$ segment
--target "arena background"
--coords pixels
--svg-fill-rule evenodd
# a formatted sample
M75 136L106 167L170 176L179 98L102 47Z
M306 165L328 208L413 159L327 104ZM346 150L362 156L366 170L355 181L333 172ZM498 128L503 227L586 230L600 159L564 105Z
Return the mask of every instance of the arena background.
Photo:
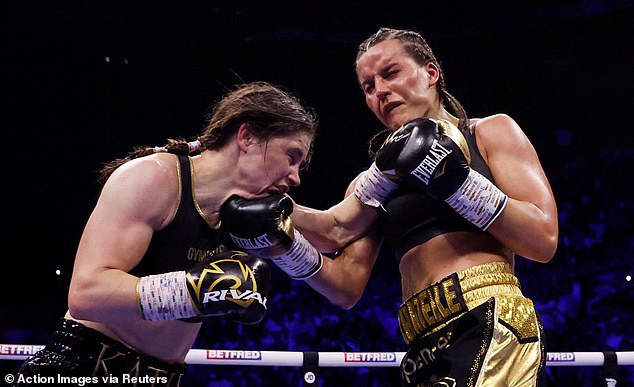
M381 127L364 104L353 70L357 44L381 26L415 29L423 33L443 66L448 88L474 117L503 112L515 117L535 145L555 191L560 213L560 244L554 260L545 266L518 257L517 268L525 293L535 301L546 325L550 351L632 351L634 346L632 274L634 259L632 173L634 154L632 108L634 85L634 3L630 1L542 1L497 3L484 1L365 2L217 1L192 0L180 2L5 2L2 6L5 29L3 99L5 230L4 276L0 306L0 343L43 344L66 308L66 293L78 238L99 192L95 173L105 161L124 155L135 145L162 145L167 137L191 138L202 129L207 108L236 83L263 80L287 87L318 111L321 121L313 162L292 195L300 203L323 209L339 201L350 179L369 164L365 142ZM389 254L382 254L362 302L350 311L339 310L299 281L293 282L276 269L266 320L258 326L240 327L218 319L206 321L197 348L347 351L405 351L394 327L400 293L396 266ZM198 386L299 385L299 372L292 368L260 367L255 368L191 366L189 384ZM323 385L398 385L397 369L324 369ZM601 367L548 367L552 385L600 386ZM634 382L632 366L618 368L623 382ZM0 360L0 369L12 371L18 363Z

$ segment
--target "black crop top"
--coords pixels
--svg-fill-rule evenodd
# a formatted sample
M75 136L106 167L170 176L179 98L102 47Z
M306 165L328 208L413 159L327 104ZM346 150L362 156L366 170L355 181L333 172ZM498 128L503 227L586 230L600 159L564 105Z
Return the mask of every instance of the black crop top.
M227 234L220 230L213 230L199 212L194 198L192 172L189 156L179 156L178 160L180 183L180 200L175 217L170 224L163 229L155 232L146 253L140 263L130 273L134 275L142 276L173 271L185 270L209 256L225 250L231 245Z
M398 260L409 250L415 246L421 244L434 237L446 233L456 231L483 232L458 214L446 203L432 198L417 188L402 184L383 205L386 211L382 211L379 220L382 232L387 243L394 251ZM493 178L490 170L477 148L474 134L463 132L467 141L471 157L471 167L493 182Z

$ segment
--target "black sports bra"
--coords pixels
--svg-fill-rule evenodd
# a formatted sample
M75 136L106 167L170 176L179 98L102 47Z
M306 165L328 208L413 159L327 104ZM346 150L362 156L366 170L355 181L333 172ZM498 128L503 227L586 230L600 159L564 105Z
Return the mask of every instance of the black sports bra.
M197 210L193 189L191 162L190 156L178 156L181 182L181 197L176 214L172 222L163 229L155 232L146 253L140 263L130 273L140 276L187 269L209 256L228 249L230 241L227 234L221 229L217 230L212 229Z
M415 187L402 184L383 205L386 211L382 211L379 220L382 232L386 241L395 252L397 259L401 258L406 252L415 246L421 244L438 235L456 231L483 232L459 215L447 203L432 198ZM467 141L471 156L471 167L495 183L490 170L477 148L475 137L471 132L463 133ZM475 133L475 126L472 131Z

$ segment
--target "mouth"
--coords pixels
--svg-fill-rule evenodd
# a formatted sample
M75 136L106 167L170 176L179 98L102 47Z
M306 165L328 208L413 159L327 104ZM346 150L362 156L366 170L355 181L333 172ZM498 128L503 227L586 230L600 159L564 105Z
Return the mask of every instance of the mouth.
M267 192L272 195L280 194L284 194L288 193L289 189L288 187L284 186L277 186Z
M394 109L402 104L403 103L397 102L389 102L383 106L383 111L382 113L384 117L385 117L391 113Z

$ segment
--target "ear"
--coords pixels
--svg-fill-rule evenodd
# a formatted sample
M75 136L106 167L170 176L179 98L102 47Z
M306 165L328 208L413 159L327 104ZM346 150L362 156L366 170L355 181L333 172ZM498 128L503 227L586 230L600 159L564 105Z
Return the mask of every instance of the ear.
M430 62L425 65L425 71L427 72L429 80L429 86L435 86L440 76L440 71L438 67L435 63L431 62Z
M252 133L248 124L243 122L238 129L237 136L237 140L240 151L246 152L248 146L254 143L255 139Z

